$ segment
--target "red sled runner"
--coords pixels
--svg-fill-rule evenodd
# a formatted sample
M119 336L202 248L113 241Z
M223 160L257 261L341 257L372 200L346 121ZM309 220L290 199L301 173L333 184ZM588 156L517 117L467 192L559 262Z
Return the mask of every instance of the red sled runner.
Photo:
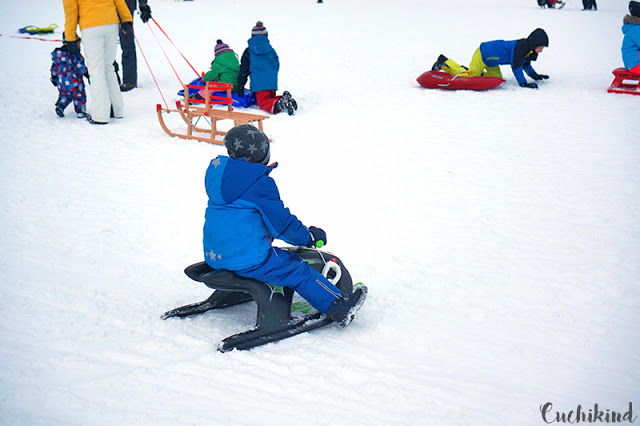
M437 89L460 90L487 90L496 88L503 84L507 80L497 77L481 76L469 77L457 76L455 77L448 73L443 71L426 71L417 78L417 82L424 88Z
M614 80L608 89L608 93L624 93L640 95L640 75L629 71L621 67L612 71L615 77Z

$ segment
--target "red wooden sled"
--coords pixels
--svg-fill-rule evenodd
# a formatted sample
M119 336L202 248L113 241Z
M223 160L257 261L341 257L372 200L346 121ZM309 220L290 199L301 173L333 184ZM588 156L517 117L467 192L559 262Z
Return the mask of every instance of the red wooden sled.
M417 82L424 88L437 89L460 90L487 90L497 88L507 80L497 77L482 76L468 77L455 76L443 71L426 71L417 78Z
M621 67L611 71L615 75L614 80L608 89L608 93L624 93L640 95L640 74L633 73Z

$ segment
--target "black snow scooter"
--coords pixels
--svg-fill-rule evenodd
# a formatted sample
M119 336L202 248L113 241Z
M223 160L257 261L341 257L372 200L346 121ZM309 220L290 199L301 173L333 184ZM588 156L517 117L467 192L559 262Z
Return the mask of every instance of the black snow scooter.
M214 290L213 294L204 301L179 307L166 312L162 315L162 319L177 317L181 318L252 301L257 301L257 315L256 326L251 330L230 336L221 341L218 347L219 352L227 352L235 349L244 350L268 343L273 342L325 326L333 322L329 317L316 311L305 302L296 302L292 305L294 291L287 287L272 286L257 280L241 277L230 271L212 269L206 262L199 262L186 268L185 273L189 278L203 283ZM312 248L302 247L290 247L284 249L297 254L314 268L326 277L346 295L351 295L353 288L351 276L340 260L332 254Z

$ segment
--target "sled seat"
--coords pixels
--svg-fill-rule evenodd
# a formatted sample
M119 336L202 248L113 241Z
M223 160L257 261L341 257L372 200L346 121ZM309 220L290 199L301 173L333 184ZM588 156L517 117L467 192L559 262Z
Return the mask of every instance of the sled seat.
M204 301L176 308L164 313L162 319L177 317L181 318L202 313L214 309L219 309L252 301L257 303L256 325L253 329L227 337L220 342L217 350L225 352L235 349L241 350L249 349L263 344L280 340L330 324L332 320L327 316L315 311L295 318L292 314L293 289L282 286L275 286L253 279L241 277L230 271L213 269L205 262L199 262L187 267L184 272L192 280L203 283L214 290L213 294ZM324 257L335 264L340 271L337 285L344 294L351 295L353 284L350 275L340 260L332 255L314 250L302 248L290 248L315 269L321 271L326 264Z
M179 101L176 102L176 110L164 108L158 103L157 107L157 114L162 128L168 135L216 144L223 145L223 137L227 132L219 128L218 122L225 120L233 121L233 127L251 122L264 132L262 121L270 117L265 115L235 111L232 106L233 100L231 93L232 85L227 83L208 82L203 86L188 84L184 85L183 104ZM182 134L170 131L163 119L162 113L178 112L187 126L186 133ZM204 90L204 100L190 98L189 89ZM202 123L206 127L197 127ZM226 108L219 107L226 104ZM220 95L220 93L226 94L226 96Z
M608 93L624 93L640 95L640 75L629 71L622 67L612 70L614 77L613 81L608 89Z

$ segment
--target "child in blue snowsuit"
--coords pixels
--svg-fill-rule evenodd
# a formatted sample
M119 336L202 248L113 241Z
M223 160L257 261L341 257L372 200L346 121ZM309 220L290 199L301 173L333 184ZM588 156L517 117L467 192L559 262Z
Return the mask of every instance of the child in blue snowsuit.
M288 115L293 115L297 109L297 103L288 91L284 91L280 97L276 93L278 86L278 74L280 66L278 55L270 43L267 30L262 22L258 21L251 31L251 37L248 41L248 46L243 53L238 74L236 92L240 97L244 96L244 87L249 77L251 81L250 86L251 92L255 94L258 106L269 113L276 114L281 111L287 111Z
M459 75L468 77L481 76L503 77L499 65L510 65L518 83L521 87L538 88L537 82L528 83L524 74L525 72L536 81L550 78L544 74L538 74L533 68L530 62L535 61L544 48L549 46L548 36L543 29L537 28L526 39L510 40L495 40L481 43L472 58L468 68L462 66L441 54L432 67L433 71L445 71L455 76Z
M69 54L67 47L67 42L63 32L63 45L55 49L51 54L52 58L51 75L50 80L54 86L58 87L59 95L55 107L56 114L61 117L64 117L64 110L72 101L74 104L74 108L78 118L86 118L86 94L83 76L89 77L83 56L79 53L75 54ZM80 48L80 38L77 38L78 48Z
M282 204L276 182L268 175L277 167L277 163L267 166L270 155L270 142L266 135L249 123L232 128L223 139L230 156L218 156L210 162L205 179L205 186L209 200L205 215L203 234L203 247L206 263L214 269L229 270L240 276L251 278L274 285L288 286L299 294L320 312L328 315L341 326L347 326L364 301L367 291L366 286L359 287L348 298L326 278L294 253L272 246L272 241L277 238L293 245L309 246L320 240L326 242L326 234L322 229L314 227L308 228Z
M621 49L624 66L629 71L640 74L640 2L636 1L630 1L629 6L629 14L624 17L622 31L624 35Z

